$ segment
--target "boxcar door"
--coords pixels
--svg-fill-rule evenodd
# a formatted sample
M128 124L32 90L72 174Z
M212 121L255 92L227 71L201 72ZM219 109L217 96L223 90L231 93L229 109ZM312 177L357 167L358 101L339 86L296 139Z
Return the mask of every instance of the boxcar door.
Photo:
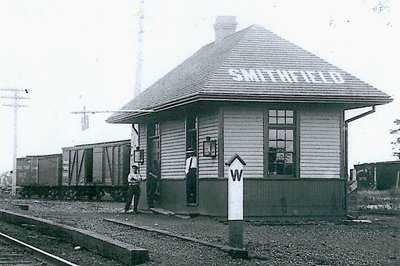
M87 149L85 149L84 153L85 159L85 164L84 162L85 169L84 167L85 179L85 184L94 182L93 181L93 149L91 148Z

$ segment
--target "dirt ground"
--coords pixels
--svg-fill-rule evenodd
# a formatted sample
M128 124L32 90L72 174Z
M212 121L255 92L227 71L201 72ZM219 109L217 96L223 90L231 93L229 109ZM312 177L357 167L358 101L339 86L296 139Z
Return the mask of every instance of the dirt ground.
M269 224L262 220L254 221L246 221L244 225L244 248L250 252L251 260L232 259L225 253L216 249L155 234L123 227L104 221L104 218L111 218L129 222L140 225L144 225L219 244L227 245L228 229L227 222L222 219L207 217L179 218L175 216L168 216L146 212L135 215L122 213L123 203L109 202L81 202L63 201L29 200L0 198L0 208L44 218L58 222L98 232L135 245L149 249L151 260L145 265L301 265L400 265L400 220L397 214L390 213L390 215L367 212L357 213L353 207L353 215L358 215L357 219L368 219L371 223L349 223L313 222L294 224ZM30 206L28 211L20 209L16 204L25 204Z

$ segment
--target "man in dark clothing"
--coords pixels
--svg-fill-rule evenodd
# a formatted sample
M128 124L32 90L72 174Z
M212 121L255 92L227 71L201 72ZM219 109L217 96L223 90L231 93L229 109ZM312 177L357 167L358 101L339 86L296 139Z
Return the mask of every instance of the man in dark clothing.
M133 165L132 167L133 171L129 174L127 178L128 182L128 188L125 206L124 210L126 214L127 213L132 203L132 200L134 200L134 204L133 211L134 213L138 213L137 207L138 207L139 200L141 191L140 186L140 181L143 180L141 176L138 171L139 170L137 165Z
M191 149L187 150L188 157L186 160L185 170L186 176L187 202L189 204L195 204L197 200L197 159L195 151Z
M156 195L159 180L160 176L159 169L157 161L154 161L152 167L149 172L149 176L148 176L146 185L148 206L149 208L153 208L154 207L154 203L157 199L157 193Z

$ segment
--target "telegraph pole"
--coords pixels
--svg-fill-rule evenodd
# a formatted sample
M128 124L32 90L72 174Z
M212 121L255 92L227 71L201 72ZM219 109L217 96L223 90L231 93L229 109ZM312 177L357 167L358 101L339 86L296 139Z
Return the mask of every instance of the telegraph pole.
M138 19L137 45L136 69L135 82L134 93L134 97L136 97L140 94L141 90L141 80L142 70L143 54L142 49L143 51L143 36L144 30L143 32L144 16L144 0L140 0L139 5L139 12L137 13ZM133 153L135 149L139 146L139 128L137 124L132 124L131 139L131 165L133 165Z
M137 41L137 47L136 68L135 86L134 91L134 97L136 97L140 94L141 90L141 76L142 72L143 52L143 37L144 29L143 31L144 19L144 0L140 0L139 12L137 14L139 18L138 24Z
M31 99L28 97L21 96L18 94L23 93L29 93L29 89L20 89L14 88L12 89L2 89L2 91L8 91L13 93L13 96L1 96L1 98L13 99L13 103L11 104L3 104L3 106L12 107L13 107L14 113L14 140L13 144L14 148L13 155L13 162L12 183L12 196L16 196L16 172L17 152L18 146L17 137L18 137L17 133L18 109L21 107L27 107L27 105L23 105L19 104L19 100Z

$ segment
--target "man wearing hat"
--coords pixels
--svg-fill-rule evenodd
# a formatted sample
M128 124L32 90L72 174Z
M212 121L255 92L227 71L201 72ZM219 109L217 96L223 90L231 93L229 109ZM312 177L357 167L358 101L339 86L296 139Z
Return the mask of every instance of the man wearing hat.
M187 199L187 203L192 204L196 203L197 199L196 190L197 192L197 159L195 150L191 149L188 149L187 152L188 157L186 160L186 165L185 169L186 177Z
M132 203L132 200L134 200L134 204L133 211L134 213L138 213L137 206L138 208L139 199L141 191L140 188L140 180L144 180L139 173L139 170L137 165L132 165L132 172L128 175L127 179L128 183L128 189L126 199L125 210L124 208L125 213L127 213Z

